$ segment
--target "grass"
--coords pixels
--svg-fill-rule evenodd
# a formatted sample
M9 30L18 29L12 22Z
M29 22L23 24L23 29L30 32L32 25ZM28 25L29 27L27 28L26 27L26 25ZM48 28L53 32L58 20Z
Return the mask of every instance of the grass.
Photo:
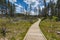
M2 18L4 19L0 18L0 30L1 32L1 28L4 27L5 27L7 31L5 39L6 38L8 38L10 40L15 40L20 39L18 40L23 40L23 39L26 34L28 30L32 24L30 21L22 21L24 20L16 21L16 22L9 20L14 18L7 19L9 18L4 18L6 19ZM0 34L0 38L2 38L3 37L1 33ZM36 19L32 20L33 22L33 23L37 20L34 20Z
M60 40L60 33L56 33L59 32L60 32L60 22L57 22L51 19L52 20L48 19L44 19L46 20L41 21L40 26L41 29L47 39L48 40Z

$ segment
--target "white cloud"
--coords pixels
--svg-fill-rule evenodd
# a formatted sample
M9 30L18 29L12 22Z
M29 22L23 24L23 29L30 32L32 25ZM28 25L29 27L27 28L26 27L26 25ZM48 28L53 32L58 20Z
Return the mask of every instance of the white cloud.
M15 2L17 2L17 0L12 0Z
M52 0L50 1L54 1L56 4L57 0ZM50 0L46 0L46 2L49 2Z
M19 5L15 3L16 7L16 13L22 13L26 11L23 7L23 5L22 7L19 3Z
M16 7L16 13L23 13L24 9L21 7Z
M41 0L24 0L25 3L30 4L31 4L33 10L31 10L31 15L38 15L38 11L34 12L34 9L37 8L38 10L38 5L42 4L38 2Z
M32 10L30 15L36 15L34 11L33 12Z
M43 7L44 9L44 6L39 7L41 8L41 11Z
M32 10L30 15L38 15L38 11L34 12L36 11Z
M16 0L8 0L13 3L18 1Z
M32 7L36 7L40 4L39 3L37 0L33 6L32 4Z
M46 0L46 2L49 2L51 0Z
M55 4L58 0L54 0Z
M15 2L16 7L22 7L23 8L20 4L16 4Z
M24 2L28 4L33 4L31 6L34 8L38 6L40 4L39 1L40 0L24 0Z
M30 4L37 1L39 0L24 0L25 3Z

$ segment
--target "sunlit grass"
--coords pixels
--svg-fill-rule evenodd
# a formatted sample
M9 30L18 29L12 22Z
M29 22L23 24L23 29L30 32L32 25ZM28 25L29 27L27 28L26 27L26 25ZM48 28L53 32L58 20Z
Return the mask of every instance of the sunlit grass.
M23 40L23 39L26 34L28 30L32 24L30 21L22 21L24 20L16 21L17 22L9 20L13 18L7 19L9 18L2 19L1 17L0 22L0 30L2 27L6 27L6 29L8 32L6 34L6 38L8 38L10 40L16 40L14 39L18 40L16 39L22 40ZM32 19L33 23L36 21L38 21L34 19L33 21ZM4 37L2 36L0 32L0 38Z
M47 40L60 40L60 34L56 33L59 32L60 32L60 22L53 21L53 20L46 19L42 21L41 20L40 27L41 29L45 36L46 36Z

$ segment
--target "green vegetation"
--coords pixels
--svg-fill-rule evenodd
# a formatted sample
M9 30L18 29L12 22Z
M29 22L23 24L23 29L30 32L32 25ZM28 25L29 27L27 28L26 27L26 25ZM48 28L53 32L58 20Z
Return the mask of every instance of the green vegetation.
M46 36L47 40L60 40L60 21L54 21L58 18L54 17L52 18L54 19L48 19L48 18L41 21L40 26L41 29L45 36Z
M0 38L4 38L3 37L10 39L8 40L15 40L20 39L18 40L23 40L23 39L27 32L32 23L29 21L25 20L26 21L23 20L15 21L14 18L9 18L11 19L5 18L0 18L0 32ZM1 35L4 33L1 33L3 30L1 30L3 28L7 29L5 30L6 32L5 31L6 35L7 36ZM36 21L34 18L33 20L30 20L34 23ZM34 21L34 20L35 20L35 21Z

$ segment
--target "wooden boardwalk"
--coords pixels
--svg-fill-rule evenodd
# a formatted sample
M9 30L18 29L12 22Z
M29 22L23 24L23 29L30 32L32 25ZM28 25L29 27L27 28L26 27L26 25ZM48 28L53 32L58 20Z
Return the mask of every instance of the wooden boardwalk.
M47 40L43 34L39 27L39 24L41 20L39 19L38 21L31 26L23 40Z

